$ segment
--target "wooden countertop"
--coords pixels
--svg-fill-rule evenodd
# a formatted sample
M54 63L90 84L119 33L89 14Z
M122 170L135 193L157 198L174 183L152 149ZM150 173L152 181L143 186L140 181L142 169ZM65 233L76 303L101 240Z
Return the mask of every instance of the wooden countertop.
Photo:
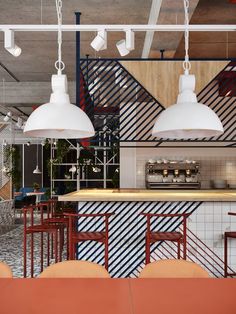
M59 196L59 201L211 201L209 202L216 201L236 201L236 190L226 190L228 189L220 190L157 190L135 189L82 189L84 190L77 191L67 194Z

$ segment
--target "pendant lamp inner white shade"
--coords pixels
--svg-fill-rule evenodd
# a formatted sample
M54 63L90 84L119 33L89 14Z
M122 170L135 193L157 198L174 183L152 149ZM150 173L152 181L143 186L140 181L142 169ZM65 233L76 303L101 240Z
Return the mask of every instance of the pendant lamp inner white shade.
M67 92L67 80L66 75L52 75L52 88L53 92L50 98L50 102L40 106L35 110L32 113L28 119L24 128L24 132L27 136L59 139L60 138L84 138L93 136L95 132L92 124L85 112L75 105L71 104Z
M42 173L37 164L35 170L34 168L33 174L41 174Z
M153 128L152 135L159 138L176 139L186 139L218 136L223 133L223 127L221 122L216 113L207 106L197 102L196 94L193 92L195 85L195 79L194 75L185 75L180 75L180 80L179 85L180 93L178 97L177 103L164 110L157 119Z

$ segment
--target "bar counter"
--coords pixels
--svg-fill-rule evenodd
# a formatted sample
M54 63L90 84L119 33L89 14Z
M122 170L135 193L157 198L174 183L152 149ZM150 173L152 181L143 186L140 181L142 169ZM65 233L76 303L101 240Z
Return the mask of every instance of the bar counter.
M192 201L190 202L197 201L219 201L217 202L226 201L224 202L230 201L231 202L236 201L236 190L231 189L213 190L158 190L136 189L84 189L82 190L73 192L65 195L59 196L59 201L111 201L115 202L120 201Z
M224 273L223 254L223 235L225 231L236 230L236 217L229 218L228 212L236 212L236 190L152 190L130 189L92 189L78 191L58 197L60 201L73 201L78 202L78 212L90 214L103 213L113 213L109 220L109 271L112 277L137 277L145 262L145 235L147 228L147 218L141 213L176 214L189 213L187 224L187 238L188 242L187 253L187 258L204 266L213 277L222 277ZM78 258L104 264L104 244L86 241L78 245ZM165 241L153 243L151 247L151 261L161 258L176 258L175 248ZM181 225L180 218L152 219L151 226L152 230L175 232ZM96 218L90 219L80 219L79 224L80 230L89 231L99 231L104 230L104 224ZM230 258L230 265L236 268L235 251Z

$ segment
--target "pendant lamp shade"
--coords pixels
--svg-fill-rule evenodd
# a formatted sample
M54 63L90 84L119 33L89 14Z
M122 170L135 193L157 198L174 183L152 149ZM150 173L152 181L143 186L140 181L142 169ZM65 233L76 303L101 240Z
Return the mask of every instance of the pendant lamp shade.
M184 6L185 28L184 38L185 40L185 58L183 63L184 75L180 75L179 82L179 94L177 99L177 103L169 107L160 114L155 123L152 132L153 136L165 139L194 139L208 137L219 136L224 132L222 123L216 114L212 109L205 105L198 103L196 95L194 92L195 88L195 76L189 74L191 67L189 59L189 5L189 0L183 0Z
M57 70L57 75L52 75L52 92L49 103L40 106L31 114L26 123L24 128L24 132L27 136L32 137L50 138L59 139L85 138L93 136L95 133L93 126L88 116L78 107L70 103L68 92L67 76L61 73L66 66L62 60L62 0L56 0L56 7L58 23L58 58L55 63L55 67Z
M52 93L50 98L50 102L40 106L35 110L32 113L28 119L24 128L24 132L27 136L59 139L60 138L85 138L93 136L95 132L92 124L85 112L75 105L71 104L67 90L67 80L66 75L59 74L55 75L52 75Z
M41 174L42 173L38 166L39 162L38 157L38 143L37 145L36 159L37 161L36 167L33 171L33 174Z
M33 174L42 174L41 170L39 168L37 164L35 170L34 168Z
M184 74L180 76L179 85L179 93L177 103L169 107L160 114L156 121L152 131L152 135L159 138L178 139L186 139L218 136L223 133L223 127L220 120L214 111L207 106L197 102L196 94L194 93L195 83L195 76L193 75Z

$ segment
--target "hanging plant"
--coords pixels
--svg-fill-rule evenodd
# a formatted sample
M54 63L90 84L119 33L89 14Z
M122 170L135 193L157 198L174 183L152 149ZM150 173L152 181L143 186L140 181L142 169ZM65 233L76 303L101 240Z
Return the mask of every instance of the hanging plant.
M5 172L8 177L11 178L12 182L13 185L17 192L21 186L21 171L19 170L20 166L20 151L19 147L15 145L13 146L7 145L4 151L4 166L6 170L6 172Z
M55 153L55 158L47 160L47 167L48 173L50 176L51 170L51 166L52 168L52 178L55 178L56 172L56 170L54 166L55 165L59 163L62 163L65 156L66 156L70 149L70 145L67 141L63 139L59 139L57 142ZM50 146L50 144L48 140L46 144L45 145L47 150Z

